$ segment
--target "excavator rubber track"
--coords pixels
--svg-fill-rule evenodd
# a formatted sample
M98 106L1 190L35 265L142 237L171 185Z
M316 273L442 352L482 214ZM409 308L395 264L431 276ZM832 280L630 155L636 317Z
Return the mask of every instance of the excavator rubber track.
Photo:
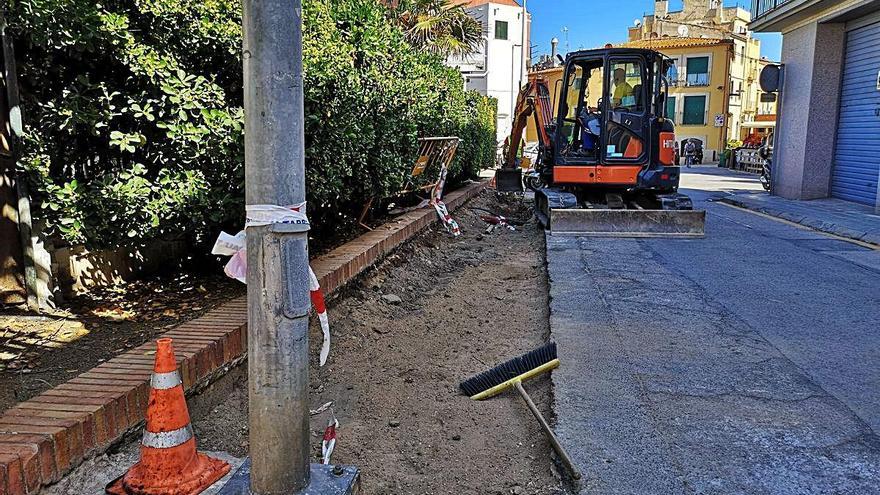
M679 194L666 195L657 197L663 209L617 209L597 207L589 208L582 208L573 194L549 189L542 189L535 196L536 214L541 224L553 235L567 235L609 237L646 237L699 238L705 235L705 211L692 209L692 203L687 196Z

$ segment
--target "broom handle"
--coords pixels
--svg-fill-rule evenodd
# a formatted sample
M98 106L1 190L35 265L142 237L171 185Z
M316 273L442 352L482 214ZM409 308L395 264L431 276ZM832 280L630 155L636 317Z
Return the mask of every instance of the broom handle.
M571 459L560 443L547 422L532 400L523 387L520 381L515 381L514 384L517 390L520 394L533 414L538 420L556 452L572 475L576 480L581 478L581 473L574 465Z

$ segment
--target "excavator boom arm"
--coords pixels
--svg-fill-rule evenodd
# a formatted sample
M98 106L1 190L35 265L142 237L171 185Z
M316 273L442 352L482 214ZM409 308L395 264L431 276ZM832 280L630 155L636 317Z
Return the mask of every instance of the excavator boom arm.
M521 90L518 97L510 136L506 139L504 151L504 162L501 168L513 169L517 167L517 154L523 139L523 133L527 126L528 118L534 115L539 139L543 145L550 146L550 141L546 127L552 118L552 112L550 105L549 89L546 81L542 78L536 78L529 81Z

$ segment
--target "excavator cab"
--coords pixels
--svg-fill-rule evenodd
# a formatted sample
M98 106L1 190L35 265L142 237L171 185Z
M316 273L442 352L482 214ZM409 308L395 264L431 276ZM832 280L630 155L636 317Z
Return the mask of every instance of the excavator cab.
M630 49L604 49L575 52L568 56L558 99L559 103L551 146L542 172L548 184L563 185L582 185L585 190L592 188L603 194L611 190L648 189L673 193L678 188L678 170L674 166L674 126L666 116L666 95L669 87L664 78L669 62L662 54L648 50ZM655 177L657 171L664 172Z
M657 51L629 48L607 48L572 52L565 59L563 76L551 98L548 83L540 76L533 77L520 93L511 134L506 143L502 166L496 173L496 187L502 191L522 190L520 162L516 156L528 118L534 118L539 140L533 176L526 184L535 189L537 214L542 223L555 232L562 222L571 232L610 235L646 234L702 235L705 212L694 212L690 198L678 193L680 170L675 163L675 138L673 122L666 115L669 84L665 77L672 62ZM572 210L556 215L560 221L551 227L555 210Z

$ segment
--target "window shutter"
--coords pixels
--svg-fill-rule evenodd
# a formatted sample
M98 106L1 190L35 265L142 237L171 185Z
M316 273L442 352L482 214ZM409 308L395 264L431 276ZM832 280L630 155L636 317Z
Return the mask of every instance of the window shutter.
M676 96L667 97L666 106L666 112L667 118L675 122Z
M687 70L688 74L707 74L709 70L709 57L696 57L694 58L687 58Z
M705 125L706 96L686 96L684 100L684 106L682 123L692 125Z
M495 21L495 39L504 40L508 40L508 22L504 21Z

